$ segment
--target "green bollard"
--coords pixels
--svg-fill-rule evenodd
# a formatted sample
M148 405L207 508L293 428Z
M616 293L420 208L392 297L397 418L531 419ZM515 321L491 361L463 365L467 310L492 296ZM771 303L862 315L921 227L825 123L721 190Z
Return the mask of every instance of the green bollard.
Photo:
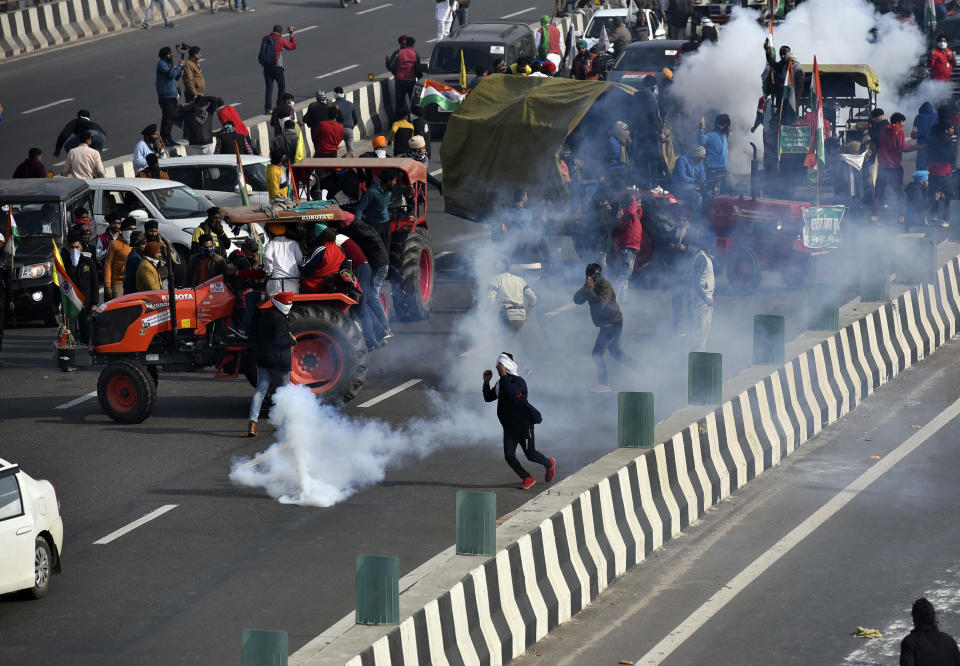
M960 200L954 199L950 201L949 216L949 240L960 241Z
M713 405L719 405L722 401L722 354L706 352L688 352L688 404Z
M456 553L460 555L482 555L491 556L496 553L496 494L491 492L458 491L456 497L456 526L457 536Z
M831 285L821 284L815 284L810 287L808 294L808 313L809 319L808 330L834 331L839 330L839 303L834 289Z
M356 560L356 603L355 620L357 624L374 625L399 625L399 569L398 558L391 556L359 555Z
M884 257L876 257L871 260L864 260L860 267L860 302L885 302L890 300L890 272Z
M654 394L649 392L619 392L618 397L618 447L630 448L649 447L654 446Z
M785 320L783 316L759 314L754 316L753 360L753 364L779 365L784 363L785 357Z
M275 631L251 629L244 629L242 636L242 666L288 666L288 634L284 631Z
M897 282L907 284L934 283L936 273L936 238L926 235L906 233L896 236L895 253L895 269Z

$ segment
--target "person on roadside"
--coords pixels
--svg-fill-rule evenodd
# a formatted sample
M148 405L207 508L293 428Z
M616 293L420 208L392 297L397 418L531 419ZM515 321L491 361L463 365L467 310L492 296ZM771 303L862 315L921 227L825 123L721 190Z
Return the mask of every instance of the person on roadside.
M326 118L318 122L313 129L313 138L315 150L314 158L334 158L338 156L339 146L344 139L344 126L337 119L340 113L338 107L332 105L326 108Z
M340 112L343 128L343 138L346 152L352 156L355 155L354 142L354 129L361 121L359 113L355 105L346 98L343 88L339 86L334 89L334 94L336 99L335 103Z
M878 174L872 209L871 221L876 222L878 218L879 208L884 202L887 187L892 188L897 200L897 213L900 224L904 221L903 200L903 182L904 174L902 164L902 153L917 151L917 146L908 144L906 140L903 128L906 118L902 113L896 112L891 115L889 124L883 128L879 136L878 144Z
M911 138L917 142L918 148L916 159L916 165L917 169L926 169L928 161L928 150L927 146L932 128L939 120L938 115L930 102L924 102L919 109L918 114L915 116L911 133Z
M279 136L285 130L285 124L287 120L297 121L295 106L295 98L293 94L289 93L285 93L282 99L271 111L270 123L274 136Z
M729 166L728 152L729 148L729 137L731 122L729 114L724 113L716 115L714 127L710 132L705 132L705 120L701 117L698 138L698 143L706 149L705 165L707 190L711 192L727 192L727 177Z
M158 104L161 110L160 136L166 145L173 145L172 129L178 105L178 99L177 80L181 77L184 65L184 57L181 53L179 65L173 65L173 50L168 46L161 48L158 54L159 59L156 68L156 80L155 84L158 100Z
M191 46L188 50L188 57L184 65L183 71L184 93L185 102L192 102L196 97L203 96L205 89L205 79L200 64L202 57L202 52L200 46Z
M687 152L679 156L676 160L672 174L671 185L671 192L695 215L699 215L702 210L703 200L702 196L706 186L706 174L704 164L707 153L706 149L701 145L696 145Z
M166 8L166 0L151 0L146 12L143 20L140 26L143 29L149 29L154 10L159 8L164 23L164 27L169 28L174 28L176 24L169 20Z
M63 128L57 138L54 153L54 158L59 158L61 151L69 152L83 142L83 136L89 133L92 147L99 152L104 149L106 138L106 134L102 127L90 119L91 113L87 110L81 109L78 113L76 118L68 122Z
M908 229L912 227L926 225L928 214L934 213L935 209L930 192L929 179L929 172L925 170L916 170L912 175L912 182L906 185L904 189L905 207L905 221L904 226Z
M299 130L294 120L285 120L284 125L283 132L280 134L271 138L270 143L270 148L271 154L275 151L280 151L283 156L283 163L285 167L295 163L296 161L297 150L300 139Z
M104 178L106 174L102 162L100 152L92 148L92 136L90 132L86 132L82 135L80 144L69 152L63 166L62 175L80 179Z
M123 218L119 213L112 211L103 217L107 226L106 230L102 233L98 235L94 245L95 249L95 257L99 268L103 268L111 243L121 236L122 222Z
M274 149L270 151L270 164L266 167L266 171L268 191L268 200L271 202L278 197L287 197L289 192L289 181L286 167L284 164L284 152L280 149Z
M643 227L641 222L643 215L641 203L632 195L619 209L619 222L613 234L614 247L619 259L617 282L616 290L622 300L625 296L633 273L637 255L642 247L643 237Z
M589 51L587 42L583 39L579 39L576 44L577 50L577 54L574 58L573 64L571 70L571 78L578 80L598 80L600 72L597 67L597 55Z
M537 51L537 55L540 60L544 61L549 59L554 61L554 64L558 64L562 52L563 38L559 28L552 24L552 20L550 15L545 14L540 17L540 26L534 34L534 40Z
M130 238L130 242L131 250L127 256L124 264L122 288L123 294L129 294L137 292L137 276L139 267L144 255L147 242L145 234L139 231L132 231Z
M152 153L156 154L158 158L163 158L167 157L163 142L160 136L160 130L156 124L150 124L143 129L141 133L142 138L135 146L133 158L133 164L135 172L143 171L147 166L147 155Z
M161 169L159 164L159 160L156 153L149 153L146 157L146 165L144 169L138 172L137 177L140 178L151 178L156 179L169 180L169 174Z
M706 352L706 344L710 332L714 307L715 276L712 255L715 243L715 236L711 233L705 233L698 241L691 263L691 272L689 308L690 334L690 351Z
M143 259L145 259L139 263L136 276L136 291L147 291L158 290L163 288L161 277L159 273L159 267L162 256L163 247L161 243L153 241L145 244Z
M948 634L939 630L936 612L931 602L922 596L914 602L911 609L911 615L914 627L908 635L901 640L899 662L901 666L955 666L960 663L960 650L955 639Z
M121 231L115 239L108 245L104 266L104 296L106 301L124 295L124 286L126 275L125 267L127 259L132 250L131 241L132 234L136 229L136 220L127 216L120 225Z
M223 256L217 252L213 236L207 233L199 235L197 251L191 255L187 263L187 287L195 287L215 277L226 274L227 263Z
M456 18L458 23L458 27L462 27L468 24L469 8L471 0L458 0L458 7L456 13Z
M947 222L949 216L950 201L955 197L955 189L953 185L953 162L956 150L953 140L956 129L954 124L948 120L941 120L931 128L928 140L928 161L927 166L930 182L929 187L936 204L936 212L939 223Z
M598 372L598 385L589 390L593 392L611 392L604 355L608 351L615 360L631 368L636 368L636 362L622 351L620 346L623 324L623 317L616 300L616 295L612 286L602 275L601 265L592 262L586 268L586 276L584 286L574 294L574 304L588 303L593 324L599 329L592 352L592 356Z
M16 167L13 173L12 178L16 179L21 178L47 178L47 172L46 168L42 161L42 150L39 148L30 148L28 152L28 157Z
M401 155L406 151L409 140L414 134L414 128L408 117L407 109L403 108L399 110L397 119L392 125L387 138L389 144L392 144L392 151L395 158Z
M211 236L215 250L220 256L226 256L229 252L231 245L231 241L223 226L223 210L215 205L206 210L206 218L194 230L191 241L191 255L199 252L201 245L201 236L206 235Z
M224 136L228 122L232 127L232 131L241 136L242 140L238 139L241 154L256 154L260 154L260 147L254 140L248 128L240 117L234 106L228 105L220 108L217 112L217 118L222 123L221 136L223 139L220 144L223 149L225 154L233 154L232 145L226 141L230 136ZM244 147L248 148L250 152L244 153Z
M232 121L225 121L221 129L216 138L214 150L214 154L219 154L234 155L238 153L242 155L256 155L258 153L250 141L249 136L238 132Z
M535 479L525 470L516 458L516 448L519 443L528 461L545 466L545 482L552 482L556 473L556 460L545 456L535 448L534 426L542 421L542 415L529 402L526 382L518 375L518 367L511 354L505 352L500 354L495 367L499 376L497 384L491 387L490 382L493 377L493 371L484 370L482 391L485 402L497 401L497 416L503 429L503 440L504 458L513 471L522 479L521 489L528 490L536 484Z
M265 244L263 252L263 269L268 278L266 288L267 295L273 295L280 292L300 293L300 266L303 262L303 255L299 244L294 240L288 237L286 225L279 223L271 223L267 225L267 230L270 240Z
M213 154L215 146L213 135L213 120L219 108L223 106L223 101L220 97L198 96L184 106L184 118L183 122L184 136L188 141L187 155L208 155Z
M273 108L272 93L275 82L277 86L276 104L279 105L282 101L286 90L285 85L285 72L283 50L295 50L297 46L293 25L287 28L288 38L282 37L282 26L278 24L273 26L272 32L262 38L258 57L259 63L262 67L265 84L264 113L270 113Z
M614 57L619 56L632 41L632 36L630 32L624 25L624 21L621 17L617 16L613 20L613 24L614 28L609 38L614 48Z
M686 39L688 34L688 24L693 13L693 4L692 0L669 0L666 12L667 20L669 28L669 39Z
M453 17L457 10L458 6L457 0L436 0L436 10L435 17L437 26L436 41L439 41L450 35L452 25Z
M248 424L248 437L256 437L258 433L257 426L263 401L272 386L283 386L289 383L289 377L292 364L291 347L296 346L296 340L290 332L288 317L293 306L293 294L289 292L281 292L271 295L271 307L257 311L257 316L254 343L254 357L257 368L257 377L256 386L250 405Z
M394 107L395 113L399 114L401 109L409 109L414 102L413 95L416 80L421 73L421 66L420 56L414 48L415 38L407 37L405 43L393 55L388 63L388 69L395 77L395 102Z
M952 71L957 65L957 60L955 54L948 46L948 40L945 34L939 34L934 47L929 54L927 60L927 67L929 71L931 79L946 82L950 82Z
M99 303L99 275L94 257L84 249L85 245L81 231L75 227L68 233L64 268L84 302L74 325L74 332L79 340L85 343L89 341L90 323L90 315L92 311Z

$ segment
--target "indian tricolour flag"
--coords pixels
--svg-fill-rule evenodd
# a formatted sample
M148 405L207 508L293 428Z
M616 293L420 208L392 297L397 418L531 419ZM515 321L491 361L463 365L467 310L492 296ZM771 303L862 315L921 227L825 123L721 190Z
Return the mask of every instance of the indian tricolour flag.
M55 241L53 243L53 254L55 269L53 275L54 282L59 288L65 319L69 321L75 318L83 308L84 302L83 296L79 293L71 278L69 277Z
M4 250L10 257L10 266L15 256L16 250L20 243L20 234L12 213L12 206L7 204L7 221L4 236Z
M435 104L440 108L446 111L452 111L459 107L467 93L461 93L454 88L432 80L426 79L424 84L420 99L420 105L424 107L429 104Z
M798 118L798 110L796 107L796 94L798 82L794 82L794 61L791 59L787 64L783 89L783 93L781 101L780 118L781 125L788 125L793 123Z
M816 56L814 56L813 65L813 73L811 83L811 106L815 113L815 119L809 148L804 164L808 167L816 167L820 164L825 162L824 129L824 122L822 93L819 68Z

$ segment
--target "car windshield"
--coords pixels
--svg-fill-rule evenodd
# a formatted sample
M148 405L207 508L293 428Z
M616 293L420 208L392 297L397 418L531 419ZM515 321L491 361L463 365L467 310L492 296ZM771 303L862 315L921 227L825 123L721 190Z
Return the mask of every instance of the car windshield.
M247 185L255 192L262 192L268 190L266 172L266 163L260 163L248 164L243 167Z
M618 17L613 16L595 16L585 36L590 38L599 39L601 35L601 32L604 27L609 38L615 28L613 24L613 20ZM622 19L626 19L625 15L619 17Z
M31 203L20 203L12 204L14 221L17 226L17 230L21 238L49 236L60 238L62 230L62 217L59 203L50 201ZM7 207L5 204L2 211L3 226L6 227Z
M658 72L666 67L672 68L676 66L677 49L659 47L654 47L627 49L623 52L613 67L614 70L637 70L653 72Z
M202 196L190 188L185 186L174 187L143 191L143 195L159 210L162 217L167 220L200 217L204 217L211 204Z
M484 44L461 44L439 45L435 48L430 65L430 73L459 73L461 67L460 52L463 52L465 68L471 79L477 67L482 65L492 70L494 61L499 58L505 58L502 46ZM491 53L491 49L498 51L500 53Z

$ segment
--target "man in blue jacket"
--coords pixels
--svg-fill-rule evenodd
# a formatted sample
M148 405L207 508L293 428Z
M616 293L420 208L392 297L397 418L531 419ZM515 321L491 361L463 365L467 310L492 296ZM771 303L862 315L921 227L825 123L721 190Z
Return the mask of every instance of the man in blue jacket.
M716 116L714 129L709 132L704 132L704 119L701 118L699 137L699 142L706 150L706 161L707 187L711 192L715 190L722 192L727 191L727 185L726 181L728 169L728 140L731 124L731 120L729 114L720 114Z
M156 69L156 90L158 97L158 101L162 114L160 129L160 136L165 145L173 145L172 131L173 117L176 113L178 92L177 87L177 81L181 75L184 63L184 57L181 53L179 65L173 66L173 55L172 50L169 46L161 48L158 55L159 59Z
M704 163L707 153L703 146L697 145L686 153L679 156L676 161L672 174L671 191L687 208L696 214L700 213L702 209L702 191L705 186L706 178Z

